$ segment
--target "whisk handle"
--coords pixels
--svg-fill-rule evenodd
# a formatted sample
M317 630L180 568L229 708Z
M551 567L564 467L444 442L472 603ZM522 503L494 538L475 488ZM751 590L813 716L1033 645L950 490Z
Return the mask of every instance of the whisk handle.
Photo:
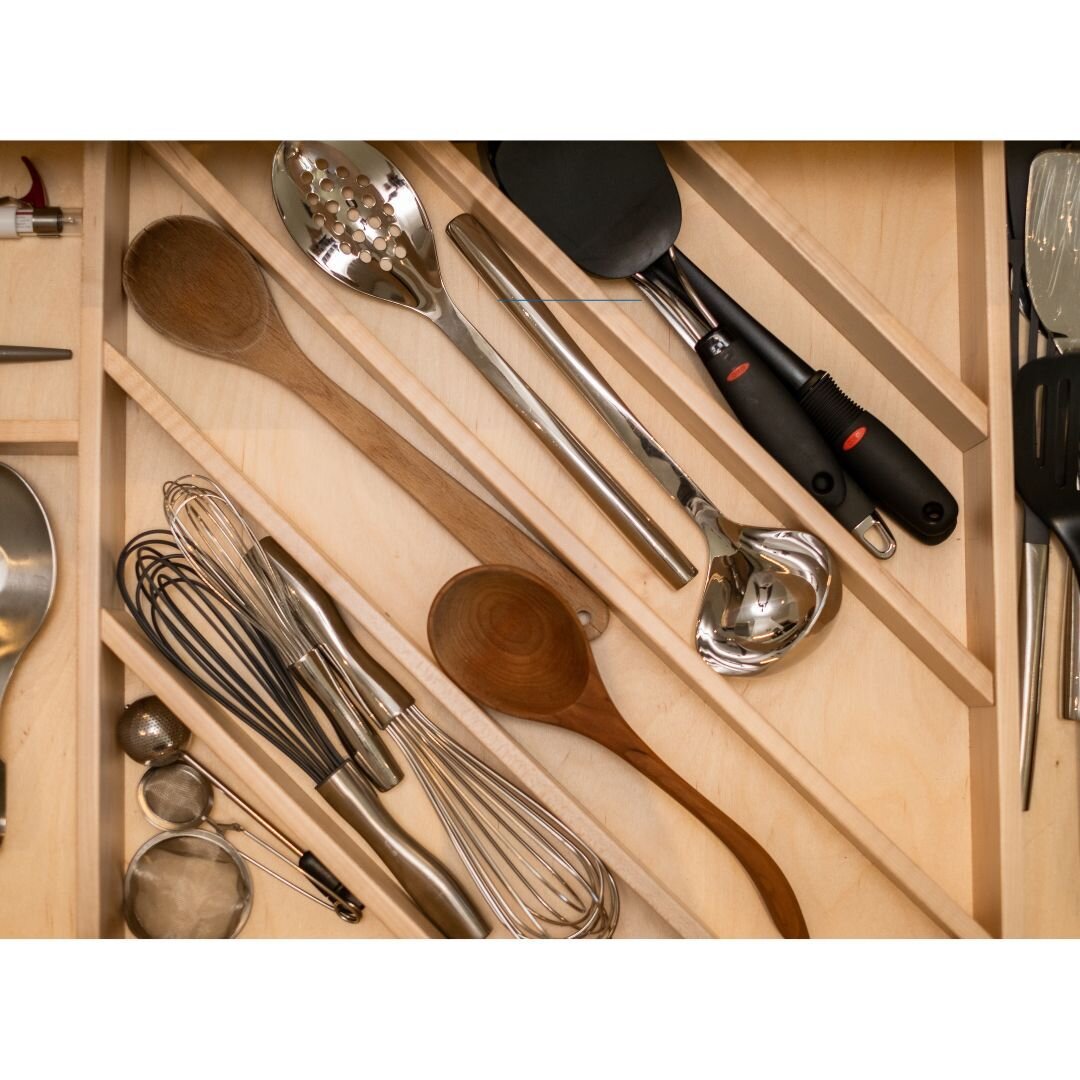
M416 702L410 693L356 641L329 593L270 536L259 540L264 553L275 568L287 590L293 610L314 641L321 641L330 652L377 723L383 728Z
M315 788L327 802L371 847L433 925L448 938L483 939L490 933L490 928L446 867L405 832L381 805L373 788L351 762L347 762Z
M403 773L375 730L350 702L320 649L312 649L290 667L302 684L322 706L346 748L355 758L365 774L379 790L388 791L403 778Z

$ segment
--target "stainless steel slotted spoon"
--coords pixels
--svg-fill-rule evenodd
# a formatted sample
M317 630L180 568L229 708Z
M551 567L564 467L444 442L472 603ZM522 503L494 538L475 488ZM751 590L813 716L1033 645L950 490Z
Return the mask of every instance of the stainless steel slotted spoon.
M272 185L279 212L293 240L324 272L361 293L411 309L432 320L563 460L584 449L455 307L442 285L433 230L415 191L393 163L366 142L332 143L282 142L275 154ZM724 675L750 675L770 669L809 635L829 621L839 596L828 551L818 538L797 531L741 528L727 521L683 475L676 480L691 505L684 504L709 538L709 574L696 634L698 651L710 666Z
M642 555L674 588L683 587L698 571L659 526L458 310L442 285L433 231L416 193L392 163L367 143L330 144L310 142L282 142L274 156L273 189L280 214L296 244L326 272L363 294L414 310L434 322L507 402Z

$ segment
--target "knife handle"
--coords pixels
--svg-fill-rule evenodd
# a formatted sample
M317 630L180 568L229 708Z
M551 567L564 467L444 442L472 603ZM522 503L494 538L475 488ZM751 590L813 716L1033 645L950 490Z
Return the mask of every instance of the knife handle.
M845 469L879 505L926 544L939 544L954 532L958 517L958 505L951 494L929 468L892 430L845 395L826 371L819 371L804 387L800 395L800 403L808 415L838 452Z

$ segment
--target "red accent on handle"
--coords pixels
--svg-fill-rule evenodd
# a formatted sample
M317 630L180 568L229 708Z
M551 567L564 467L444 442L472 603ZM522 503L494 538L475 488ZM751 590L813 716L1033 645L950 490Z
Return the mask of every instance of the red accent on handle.
M43 181L29 158L22 155L21 159L31 176L31 186L26 195L22 197L21 201L36 209L44 208L47 204L47 195Z
M726 377L726 382L733 382L746 373L750 366L749 362L743 362L730 371Z
M860 426L851 433L845 440L842 445L842 450L846 452L851 450L860 442L867 432L867 426Z

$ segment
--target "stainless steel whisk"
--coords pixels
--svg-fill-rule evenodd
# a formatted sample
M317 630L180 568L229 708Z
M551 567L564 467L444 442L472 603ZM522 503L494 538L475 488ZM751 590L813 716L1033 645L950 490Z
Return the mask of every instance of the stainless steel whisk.
M360 711L360 704L351 698L349 686L333 668L332 661L298 624L276 571L263 556L256 537L224 492L205 477L188 475L166 483L163 490L165 516L176 542L194 569L215 592L270 640L286 664L323 708L340 736L365 774L379 790L388 791L402 779L402 773L382 741Z
M348 675L371 720L392 738L421 784L473 880L502 925L517 938L566 938L611 937L620 913L617 887L605 864L573 832L542 805L446 734L417 707L413 698L353 637L331 598L272 538L264 537L259 545L287 588L293 610L311 637L327 648Z

